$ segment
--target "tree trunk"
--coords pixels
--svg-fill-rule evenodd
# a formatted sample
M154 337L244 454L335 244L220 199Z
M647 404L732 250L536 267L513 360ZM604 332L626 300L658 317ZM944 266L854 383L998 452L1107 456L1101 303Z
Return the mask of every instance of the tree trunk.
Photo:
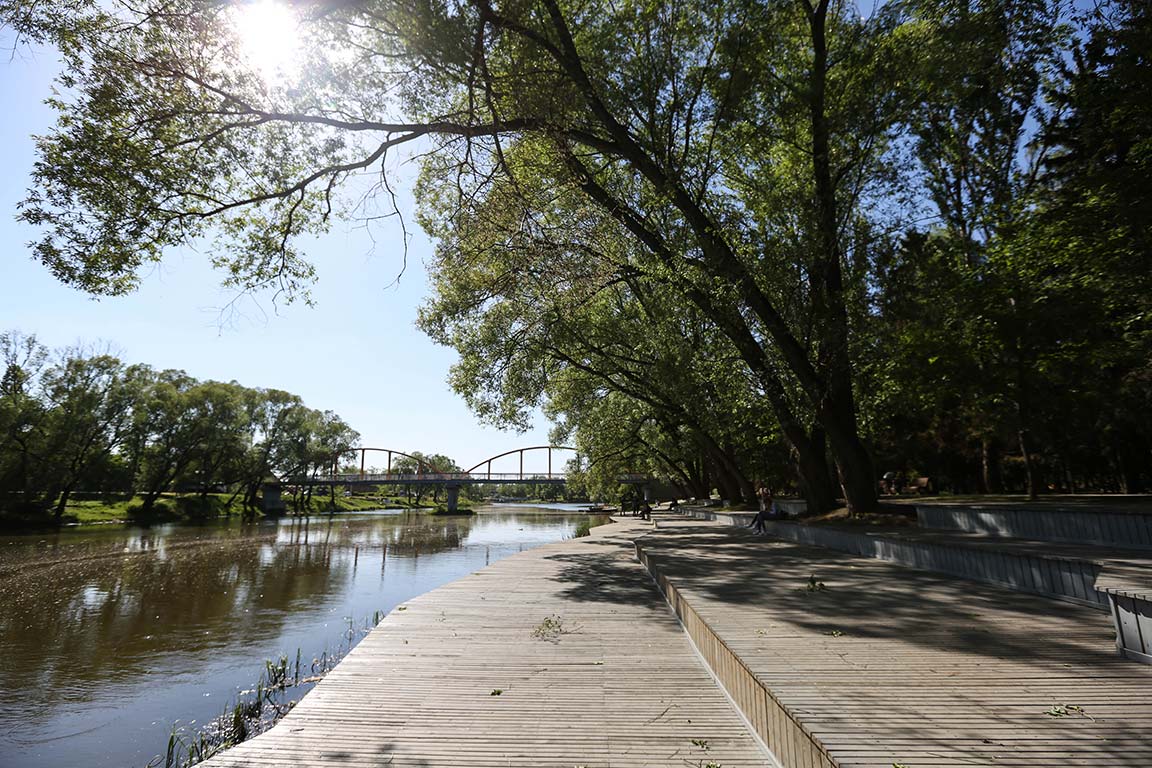
M1113 444L1112 449L1117 475L1119 492L1123 494L1129 494L1133 493L1132 486L1123 453L1119 446Z
M725 450L707 431L698 427L693 427L692 433L698 444L702 445L709 455L712 461L719 482L723 482L726 489L721 495L731 501L739 501L743 499L742 487L746 484L751 485L729 451Z
M259 486L259 482L250 482L245 493L244 506L248 509L256 509L256 499Z
M836 498L826 458L826 445L823 431L817 429L812 432L811 437L803 440L791 439L796 456L796 465L802 493L807 504L808 512L816 514L836 508Z
M155 490L154 489L146 492L141 507L141 511L146 514L151 513L159 496L162 491Z
M850 515L861 515L876 511L878 499L877 483L871 457L854 429L847 429L835 419L826 415L821 421L827 431L827 436L835 459L841 485Z
M705 499L710 496L711 488L711 475L707 460L702 451L698 463L698 471L696 475L695 484L693 491L693 497L699 499Z
M993 438L986 436L981 439L981 478L984 492L994 494L1002 492L999 449Z
M709 462L712 467L712 473L717 490L722 500L732 501L740 498L738 486L735 482L732 474L728 472L715 452L710 452L710 457Z
M741 500L746 504L754 506L757 502L757 489L754 483L743 470L735 457L730 443L726 443L724 447L724 452L734 471L735 477L739 491Z
M60 495L55 507L54 520L56 525L60 525L71 493L71 488L66 488Z
M231 508L234 502L243 491L244 486L240 483L237 483L234 490L226 503L225 507L229 516L231 515Z
M1035 475L1035 469L1031 451L1029 431L1021 425L1018 431L1018 439L1025 469L1026 481L1026 491L1028 500L1035 500L1039 497Z
M755 505L757 502L757 497L755 484L752 481L742 477L740 480L740 488L742 500L746 505Z
M818 409L818 417L827 434L836 461L845 498L851 514L863 514L875 511L877 504L877 483L870 456L858 435L851 372L847 308L844 295L836 186L831 165L830 128L826 110L826 91L828 66L827 26L828 2L821 0L809 13L813 60L809 83L812 164L817 222L818 249L812 264L813 277L812 300L814 315L819 325L820 344L818 366L826 380L826 390Z

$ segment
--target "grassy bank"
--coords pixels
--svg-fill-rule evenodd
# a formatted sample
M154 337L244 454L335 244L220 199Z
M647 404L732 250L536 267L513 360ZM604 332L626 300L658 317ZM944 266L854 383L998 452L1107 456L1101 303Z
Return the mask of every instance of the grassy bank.
M61 523L67 525L150 524L164 522L193 522L242 515L245 511L239 498L233 500L231 494L162 494L148 515L143 512L143 496L125 496L97 499L72 500L66 507ZM335 500L334 512L352 512L388 508L417 508L417 504L410 504L404 499L395 499L344 495L338 490ZM6 515L0 512L0 529L15 530L31 530L51 528L56 524L51 513L32 515ZM315 495L302 511L310 513L331 513L333 509L330 496L326 493ZM285 499L289 504L285 514L292 514L297 511L291 507L290 499Z
M242 514L242 505L238 499L229 504L231 494L190 495L164 494L155 503L152 510L146 514L143 510L143 497L137 496L126 498L106 500L85 500L68 503L64 518L64 523L84 525L121 522L188 522Z
M165 494L157 502L149 521L194 521L242 514L244 510L240 498L229 504L230 494L187 495ZM312 513L351 512L391 508L412 509L429 507L428 499L419 505L400 498L354 495L346 497L338 487L334 501L326 489L322 492L318 489L299 511ZM77 501L68 505L64 522L74 524L90 524L139 521L142 497L137 496L129 499ZM296 513L290 497L285 497L286 514Z
M245 510L240 499L231 500L231 494L179 494L165 493L157 500L150 514L142 513L143 500L141 496L72 500L67 506L61 523L67 525L130 524L168 522L195 522L243 514ZM322 514L353 512L383 509L433 510L435 514L448 514L444 501L435 502L430 495L417 500L401 496L375 495L346 495L338 486L334 499L327 489L315 488L311 499L297 511L290 497L284 496L285 514L313 513ZM55 527L51 514L32 516L6 516L0 511L0 529L17 530L31 530ZM474 515L474 502L461 500L458 511L452 514Z

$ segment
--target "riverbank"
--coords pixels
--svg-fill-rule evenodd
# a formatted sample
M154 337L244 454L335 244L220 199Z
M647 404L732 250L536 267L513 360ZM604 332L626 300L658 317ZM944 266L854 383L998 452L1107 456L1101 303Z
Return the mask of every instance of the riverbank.
M90 499L73 498L66 507L59 525L51 515L23 516L0 511L0 532L15 533L53 530L62 527L109 525L151 525L163 523L195 523L253 515L253 510L245 510L241 500L230 493L188 494L164 493L157 499L151 513L142 513L143 497L122 495ZM418 499L395 495L375 494L371 495L349 494L338 486L334 496L324 488L315 489L310 500L295 508L290 498L285 500L287 506L281 516L392 510L425 511L441 515L449 515L446 504L426 495ZM510 508L525 507L554 510L566 514L574 510L574 505L591 503L520 500L505 502L469 501L462 499L455 514L470 515L489 506ZM254 514L257 519L268 515L257 509Z
M163 523L196 523L244 516L246 511L241 501L230 494L177 494L165 493L157 501L149 514L142 513L143 496L79 500L69 501L59 526L70 527L106 525L147 525ZM410 502L404 498L349 496L338 493L334 500L327 494L316 495L298 510L289 505L283 515L324 514L382 510L430 510L436 508L427 501ZM54 529L58 527L52 517L27 517L0 514L0 531L13 533ZM259 511L255 512L257 518L267 516Z
M0 536L0 651L18 661L0 671L7 706L0 707L0 764L36 768L83 764L92 768L141 768L164 749L174 725L188 744L199 736L197 728L219 716L227 703L253 700L250 691L269 661L287 657L294 671L299 649L302 677L313 677L377 612L384 613L438 586L533 547L569 539L585 515L536 514L533 510L503 510L447 519L422 512L373 512L244 521L236 518L195 525L166 524L147 527L85 526L29 535ZM299 698L301 688L293 688L287 697Z

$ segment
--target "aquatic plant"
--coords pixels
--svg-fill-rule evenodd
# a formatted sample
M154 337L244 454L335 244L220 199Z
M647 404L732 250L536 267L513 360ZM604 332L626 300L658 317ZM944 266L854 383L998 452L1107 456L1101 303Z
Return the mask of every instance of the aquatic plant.
M341 646L334 651L326 649L307 666L307 674L302 676L303 660L302 649L297 649L294 663L290 664L288 655L282 655L274 660L266 660L254 688L243 690L210 722L192 731L173 725L170 732L165 753L154 757L145 768L188 768L267 730L292 709L303 694L320 680L357 644L357 634L354 621L348 617L348 629L341 633ZM376 625L386 614L378 609L364 623L363 634Z

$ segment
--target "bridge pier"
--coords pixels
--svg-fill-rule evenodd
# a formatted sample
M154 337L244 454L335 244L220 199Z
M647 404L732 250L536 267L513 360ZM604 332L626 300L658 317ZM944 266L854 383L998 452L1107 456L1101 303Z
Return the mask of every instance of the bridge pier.
M459 493L462 486L459 484L446 484L446 493L447 511L449 514L454 513L458 510Z
M262 508L264 513L269 514L280 514L285 511L286 505L281 495L281 484L278 482L265 482L262 487Z

